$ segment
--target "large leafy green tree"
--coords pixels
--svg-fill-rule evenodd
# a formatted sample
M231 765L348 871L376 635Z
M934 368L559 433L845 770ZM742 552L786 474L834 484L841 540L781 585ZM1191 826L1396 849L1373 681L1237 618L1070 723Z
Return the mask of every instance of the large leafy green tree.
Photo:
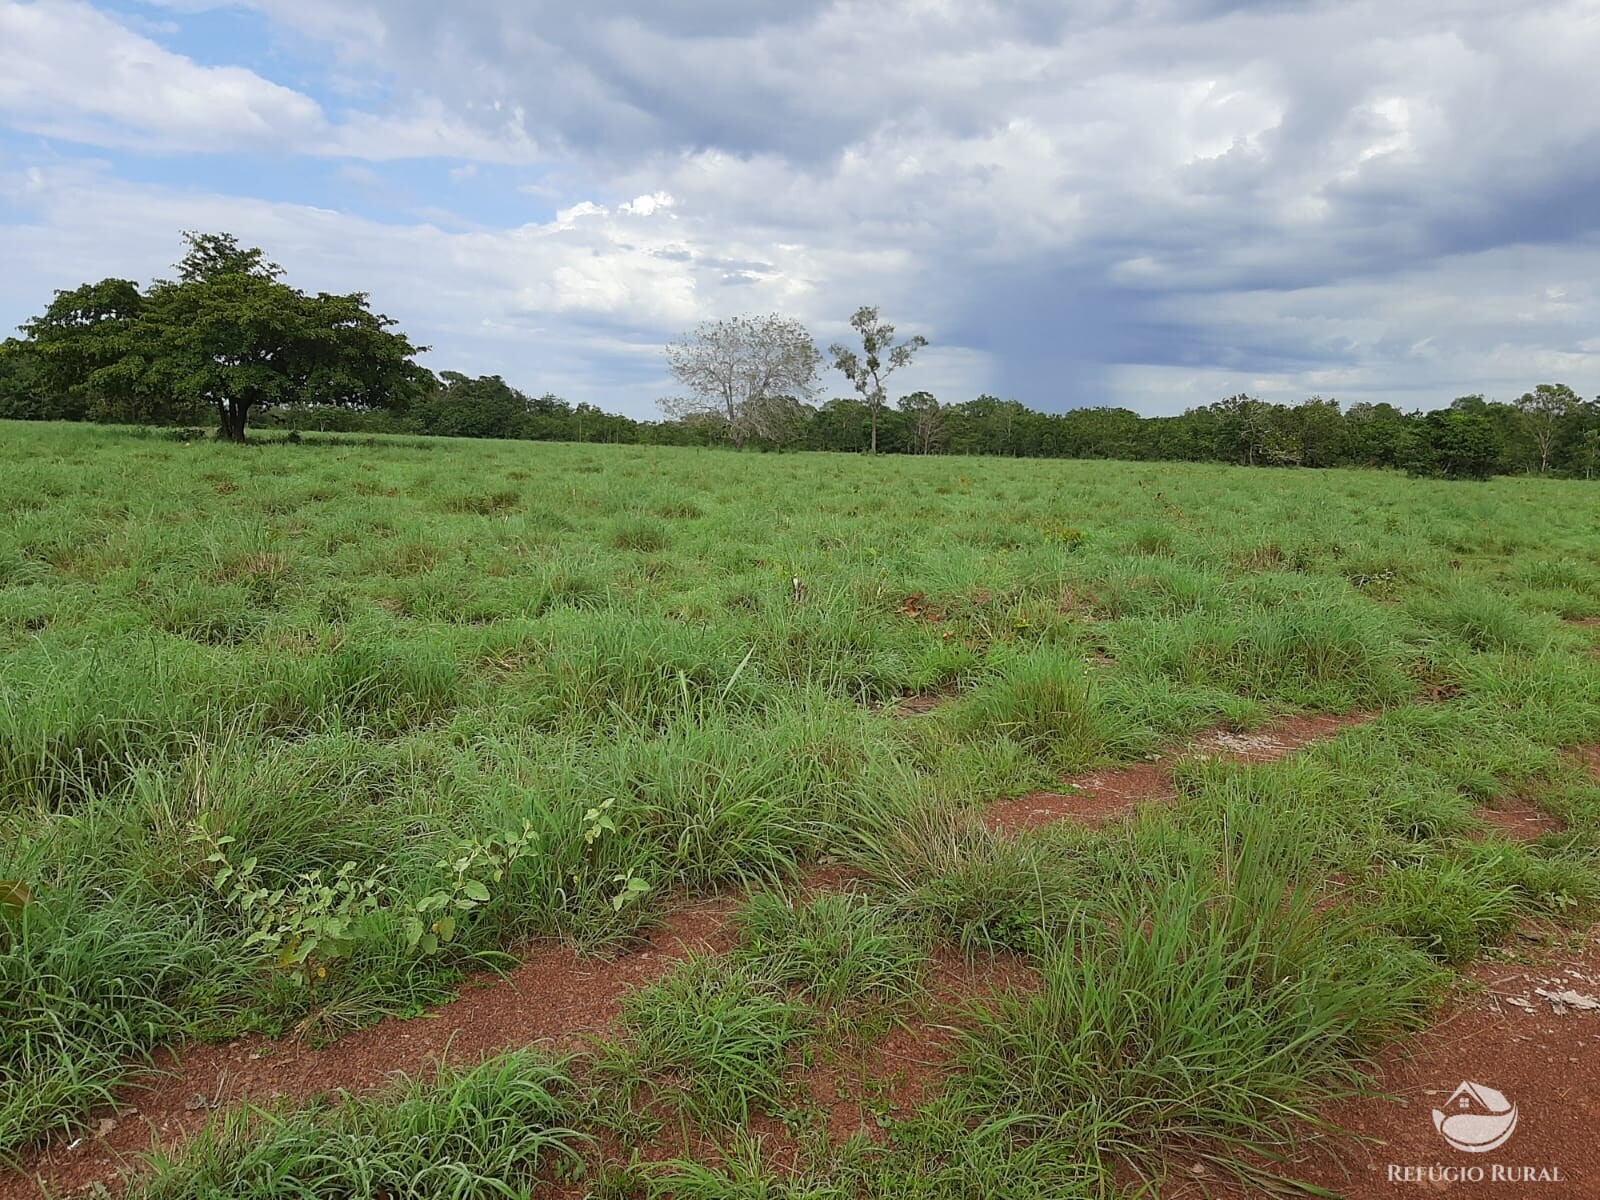
M82 417L82 411L74 411L71 401L58 402L45 376L42 364L35 348L17 338L7 338L0 346L0 419L49 419Z
M391 328L396 322L370 310L366 294L306 293L281 281L282 270L257 248L242 247L231 234L184 233L187 248L175 280L154 282L142 293L132 281L110 279L58 294L45 314L22 326L56 385L88 396L91 416L157 419L173 410L212 409L218 417L220 437L243 442L250 415L275 406L301 404L367 409L389 407L400 401L423 371L413 360L419 349Z
M28 339L23 344L36 358L38 372L72 415L85 415L99 420L136 417L135 384L139 349L134 329L143 311L145 298L134 281L109 278L68 291L57 291L46 312L21 326Z

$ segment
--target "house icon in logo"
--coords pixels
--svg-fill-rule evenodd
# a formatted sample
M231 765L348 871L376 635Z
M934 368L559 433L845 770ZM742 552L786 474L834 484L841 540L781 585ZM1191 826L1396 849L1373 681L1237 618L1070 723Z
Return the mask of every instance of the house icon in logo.
M1434 1109L1432 1115L1436 1130L1455 1149L1471 1153L1484 1153L1501 1147L1512 1135L1517 1125L1518 1115L1517 1107L1502 1093L1488 1086L1463 1081L1441 1109Z

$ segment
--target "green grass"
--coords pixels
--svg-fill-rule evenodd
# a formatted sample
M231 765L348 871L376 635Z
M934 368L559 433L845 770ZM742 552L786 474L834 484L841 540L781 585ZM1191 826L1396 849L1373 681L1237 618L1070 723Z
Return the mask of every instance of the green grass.
M1088 915L1041 955L1042 988L980 1012L947 1102L977 1125L1010 1118L1012 1135L1048 1137L1063 1154L1107 1176L1119 1158L1155 1176L1167 1145L1201 1140L1255 1149L1275 1147L1290 1117L1313 1119L1312 1102L1356 1090L1362 1054L1419 1022L1440 978L1421 952L1377 934L1359 917L1319 915L1312 891L1285 878L1268 823L1259 822L1220 863L1194 861L1194 848L1155 864L1169 884L1157 894L1132 871L1112 880Z
M400 1200L478 1200L525 1195L536 1181L579 1171L587 1137L567 1125L574 1115L572 1082L562 1063L548 1063L527 1054L510 1054L464 1070L443 1069L433 1079L404 1081L380 1097L334 1096L318 1106L284 1111L245 1110L216 1120L177 1158L157 1158L151 1177L131 1192L135 1200L221 1200L245 1197L279 1200L341 1196L385 1196Z
M825 893L802 905L770 892L754 895L738 915L742 942L734 958L758 977L791 989L812 1005L872 1011L899 1005L917 996L926 962L926 948L886 909L850 893Z
M764 978L725 960L693 958L659 982L629 995L621 1021L621 1039L602 1045L596 1064L597 1075L650 1117L677 1117L710 1132L747 1123L753 1111L776 1111L783 1100L782 1068L787 1050L810 1035L808 1013Z
M207 994L223 1001L248 981L233 960L218 960L206 924L192 906L180 904L137 904L127 899L101 901L71 892L57 900L31 904L0 927L0 1060L7 1067L0 1077L0 1163L42 1133L70 1130L87 1105L110 1098L110 1089L152 1045L183 1030L191 1016L185 1009L202 1004Z
M1600 547L1584 482L1513 478L1465 486L1371 472L1256 471L1201 465L763 455L680 449L332 437L234 447L88 427L0 424L0 879L26 883L28 904L0 906L0 1157L75 1128L158 1044L258 1030L320 1037L437 999L467 969L500 963L537 938L613 953L685 896L749 890L734 953L688 966L630 999L622 1025L528 1116L526 1147L494 1117L466 1117L470 1188L517 1187L588 1142L539 1130L717 1130L745 1156L630 1176L646 1193L745 1196L1115 1195L1114 1157L1157 1177L1175 1141L1279 1148L1322 1099L1357 1086L1363 1055L1424 1017L1440 980L1523 923L1584 920L1600 898L1600 787L1557 749L1600 740L1600 634L1570 621L1600 613ZM927 956L941 942L975 957L1011 950L1038 969L1043 989L1014 995L963 1042L967 1076L873 1149L809 1147L787 1176L748 1150L752 1114L797 1117L786 1071L841 1026L873 1032L926 1004ZM983 827L981 804L1168 748L1211 726L1251 729L1280 714L1380 710L1381 718L1281 764L1177 763L1178 799L1122 828L1046 828L1013 841ZM159 1186L269 1195L264 1178L319 1180L346 1159L404 1172L422 1127L421 1092L287 1112L224 1130L163 1170ZM273 889L350 862L378 883L348 947L302 984L262 956L245 915L217 889L206 830ZM447 943L430 955L404 934L416 904L458 884L452 864L525 830L530 849L497 873L484 867ZM1526 846L1487 836L1473 809L1508 791L1531 797L1570 827ZM860 893L794 902L793 881L822 861L860 870ZM472 1113L516 1103L542 1069L525 1062L484 1078ZM897 697L939 690L949 701L909 720L894 716Z

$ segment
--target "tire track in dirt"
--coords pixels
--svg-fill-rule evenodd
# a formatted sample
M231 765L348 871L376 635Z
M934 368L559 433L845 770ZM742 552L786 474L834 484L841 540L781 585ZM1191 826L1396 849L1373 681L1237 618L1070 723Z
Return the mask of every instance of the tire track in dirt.
M926 1017L897 1022L885 1036L859 1046L846 1047L808 1067L791 1072L791 1079L823 1117L825 1133L836 1147L859 1133L878 1143L885 1138L885 1121L909 1117L954 1071L954 1053L958 1035L970 1024L962 1016L974 1006L987 1006L1003 993L1035 988L1040 980L1035 970L1019 956L1005 953L972 960L949 947L938 947L932 953L927 996L921 1008ZM783 1133L774 1128L774 1137L781 1141Z
M252 1103L264 1106L284 1097L302 1099L342 1089L356 1093L382 1086L397 1072L416 1074L440 1061L467 1063L497 1052L543 1042L556 1051L578 1049L587 1035L605 1032L620 1012L622 999L630 989L651 983L694 952L722 953L732 947L734 898L720 897L671 910L639 949L612 959L585 959L566 946L539 947L503 977L486 975L466 982L457 998L414 1018L388 1018L317 1050L291 1039L245 1037L223 1044L199 1044L156 1052L152 1071L117 1091L120 1105L92 1113L90 1127L98 1131L67 1142L60 1139L24 1157L23 1169L0 1175L0 1200L30 1200L84 1190L99 1182L114 1187L120 1177L139 1167L138 1156L157 1147L172 1149L197 1132L215 1111Z
M858 1135L881 1145L894 1121L908 1117L953 1073L955 1045L973 1007L991 1005L999 994L1037 986L1039 976L1019 955L1003 954L971 961L952 947L935 947L930 957L925 990L914 1014L900 1017L881 1035L859 1040L852 1032L835 1030L791 1053L783 1076L790 1103L806 1111L805 1121L791 1126L783 1116L753 1110L745 1128L759 1143L767 1168L781 1173L801 1170L818 1134L835 1147ZM592 1181L603 1163L664 1164L677 1159L713 1166L727 1160L727 1138L697 1128L694 1123L675 1116L655 1137L642 1144L622 1144L604 1134L590 1160ZM552 1195L564 1200L580 1200L590 1194L587 1183L553 1187Z
M652 983L694 952L724 953L733 946L736 897L723 896L670 911L640 949L612 960L583 959L567 947L541 947L503 977L485 976L465 984L457 998L416 1018L388 1018L317 1050L290 1039L250 1038L157 1051L152 1069L117 1091L119 1103L91 1114L92 1134L51 1142L24 1157L22 1170L0 1175L0 1200L33 1200L115 1182L138 1168L140 1154L181 1145L218 1110L346 1090L355 1094L381 1087L396 1073L416 1074L441 1061L463 1063L542 1041L556 1051L574 1049L611 1027L629 990ZM1373 713L1290 718L1253 735L1214 730L1157 760L1066 780L1075 790L992 802L984 812L988 827L1008 833L1065 820L1105 820L1141 802L1173 796L1170 763L1186 752L1268 763L1372 718ZM829 1131L879 1130L879 1116L909 1112L947 1071L955 1027L928 1019L898 1025L886 1038L838 1061L801 1072L796 1082L826 1109ZM975 964L940 950L934 955L931 1012L953 1012L999 989L1019 985L1032 973L999 957ZM856 873L838 867L810 871L801 887L807 894L848 886ZM848 1078L888 1077L889 1091L876 1097L846 1085Z
M881 1045L870 1045L839 1060L792 1072L792 1079L826 1112L828 1136L836 1146L858 1131L873 1140L881 1139L880 1117L908 1115L953 1069L952 1055L961 1024L950 1016L990 999L998 992L1037 986L1038 975L1017 957L999 954L973 964L943 947L934 953L934 983L925 1011L932 1014L897 1026ZM1274 762L1378 717L1377 711L1292 717L1275 722L1252 734L1213 729L1152 760L1065 779L1066 791L1034 793L985 805L982 820L987 829L1004 836L1065 821L1100 824L1132 811L1138 804L1175 799L1171 764L1189 753L1237 762ZM888 1073L891 1085L882 1092L851 1085L867 1077L884 1078Z
M1071 777L1068 789L1058 793L1034 793L988 805L983 815L987 828L1004 835L1069 820L1098 825L1129 814L1140 804L1175 799L1171 765L1188 753L1252 764L1277 761L1378 717L1377 711L1351 714L1325 714L1287 718L1249 735L1214 729L1152 761ZM957 1032L955 1024L927 1022L899 1028L891 1036L890 1059L878 1059L872 1047L854 1061L892 1062L898 1046L913 1047L915 1070L890 1095L892 1114L903 1115L952 1069L949 1059ZM800 1074L800 1082L828 1111L828 1130L836 1145L858 1130L875 1139L882 1133L876 1122L883 1096L842 1096L834 1085L841 1071L821 1066ZM1491 831L1513 840L1530 841L1566 826L1522 795L1501 796L1474 813ZM968 968L964 976L947 963L938 969L947 982L935 992L933 1011L948 1013L994 993L996 981ZM999 987L1027 986L1038 978L1021 962L1001 962ZM1600 780L1600 746L1571 751ZM1600 1084L1597 1080L1595 1119L1600 1126ZM1600 1196L1600 1175L1597 1171L1592 1195ZM1595 1049L1600 1053L1600 1023L1597 1019ZM1244 1192L1227 1195L1244 1200Z

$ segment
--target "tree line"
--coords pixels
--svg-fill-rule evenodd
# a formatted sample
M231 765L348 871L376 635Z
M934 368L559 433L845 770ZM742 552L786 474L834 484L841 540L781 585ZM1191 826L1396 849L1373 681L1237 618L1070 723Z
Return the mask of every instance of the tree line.
M928 392L911 393L882 415L878 443L880 452L1215 462L1278 467L1380 467L1449 478L1483 479L1495 474L1554 473L1591 478L1600 473L1600 398L1584 402L1567 385L1540 385L1513 403L1490 401L1479 395L1460 397L1443 410L1406 412L1386 402L1343 405L1318 396L1289 406L1241 394L1170 417L1146 417L1118 407L1079 408L1060 413L1037 412L1016 401L986 395L961 403L944 403ZM866 452L868 413L855 398L838 398L811 411L791 444L799 448Z
M284 283L281 269L228 234L187 234L175 280L139 285L112 278L64 292L0 348L0 418L197 424L212 419L221 437L243 441L248 421L290 430L414 433L447 436L849 452L1203 461L1286 467L1382 466L1421 475L1482 479L1495 474L1552 473L1591 479L1600 473L1600 397L1586 401L1565 384L1541 384L1510 403L1465 395L1442 409L1405 411L1385 402L1342 405L1319 396L1288 406L1240 394L1169 417L1143 417L1125 408L1090 407L1049 414L994 395L953 403L919 390L889 402L888 382L929 342L923 336L901 337L874 307L861 307L850 320L855 342L830 346L826 360L802 324L780 314L707 321L666 348L667 367L683 393L661 401L663 421L637 420L547 393L531 397L499 377L430 371L414 362L421 350L369 308L365 294L307 294ZM855 394L820 400L823 366L836 370Z

